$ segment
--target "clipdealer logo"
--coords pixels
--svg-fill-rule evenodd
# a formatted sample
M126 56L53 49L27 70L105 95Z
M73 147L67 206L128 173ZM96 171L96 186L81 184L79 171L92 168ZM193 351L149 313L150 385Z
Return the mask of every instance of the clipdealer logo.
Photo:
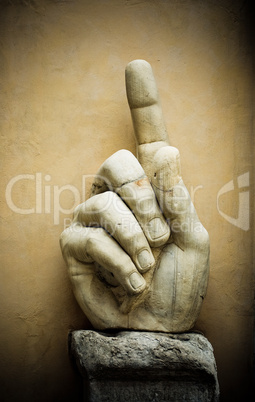
M217 195L217 209L219 213L226 221L235 226L245 231L248 231L250 227L250 215L249 217L250 209L250 194L249 189L250 179L249 172L245 173L237 177L237 185L239 190L238 197L238 212L237 217L233 217L228 215L221 210L219 204L220 199L222 195L227 194L235 190L234 180L232 180L222 186Z
M90 178L95 176L89 175L82 176L83 191L81 195L79 190L73 185L67 184L60 187L57 185L50 185L51 177L49 174L43 175L41 172L33 174L21 174L14 177L9 181L6 187L5 196L8 207L15 213L24 215L33 214L53 214L53 221L54 225L58 225L60 222L60 214L62 213L68 215L72 213L75 207L85 200L86 184L86 178ZM22 184L33 188L35 196L35 203L29 208L25 208L21 205L16 205L13 199L13 195L15 192L15 188L19 182L20 185L22 181ZM64 208L61 206L60 197L65 192L70 192L73 198L73 204L68 208Z
M76 206L85 201L86 195L90 189L91 185L95 178L95 175L82 175L81 186L81 191L73 185L68 184L61 186L50 184L51 179L51 175L39 172L34 174L20 174L11 178L6 187L5 196L8 207L15 213L24 215L35 214L53 214L53 225L60 225L60 218L61 214L67 215L71 215ZM238 202L238 216L228 216L220 207L220 198L225 194L230 194L232 191L232 196L236 198L234 180L229 181L220 188L217 194L216 203L217 210L221 217L230 224L237 227L242 230L248 231L250 227L250 191L249 193L250 178L249 171L237 177L237 186L239 190L238 196L238 200L234 200ZM16 186L21 183L34 191L35 199L34 203L28 209L21 205L17 205L14 200L13 194L15 193ZM64 192L70 192L73 200L69 208L64 208L61 204L61 197ZM194 205L196 191L203 189L203 185L199 185L195 187L191 186L189 190L191 199ZM71 224L72 218L64 218L64 227L68 227Z

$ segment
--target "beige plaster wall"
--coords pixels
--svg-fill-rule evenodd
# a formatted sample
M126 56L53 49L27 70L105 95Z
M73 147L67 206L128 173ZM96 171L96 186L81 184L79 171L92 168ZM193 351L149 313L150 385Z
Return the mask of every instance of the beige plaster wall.
M122 147L135 153L135 141L125 95L124 68L129 61L138 58L146 59L153 67L158 84L171 143L179 148L182 156L183 177L194 199L197 210L211 237L211 271L208 292L197 326L208 338L214 346L223 401L243 401L250 375L252 362L253 295L252 284L252 198L247 195L251 190L254 152L252 138L252 81L251 48L246 7L240 0L162 0L156 1L116 0L1 1L0 41L1 45L1 217L1 260L0 281L1 293L0 370L2 401L79 401L79 379L68 356L67 337L69 329L89 328L89 324L77 305L72 293L58 243L58 237L71 216L71 210L87 192L90 180L84 175L94 175L103 160ZM234 190L220 194L220 189L233 180ZM238 189L238 176L241 184L245 188Z

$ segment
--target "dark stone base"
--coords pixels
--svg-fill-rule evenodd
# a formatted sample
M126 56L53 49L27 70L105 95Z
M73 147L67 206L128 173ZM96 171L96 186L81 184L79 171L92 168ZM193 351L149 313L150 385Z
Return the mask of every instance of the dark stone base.
M215 402L219 400L219 392L216 367L212 346L204 336L196 333L173 334L131 331L122 331L114 334L85 330L71 332L71 351L75 358L84 381L84 401L89 402L184 402Z

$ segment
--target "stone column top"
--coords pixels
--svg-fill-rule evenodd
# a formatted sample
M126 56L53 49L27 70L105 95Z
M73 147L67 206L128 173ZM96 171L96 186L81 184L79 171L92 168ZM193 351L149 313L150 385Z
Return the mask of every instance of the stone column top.
M217 371L212 347L210 343L202 334L191 332L179 334L175 334L135 331L122 331L113 333L109 332L101 332L90 330L79 330L71 332L70 337L71 351L75 358L81 371L87 373L89 377L94 379L102 377L107 378L123 378L123 369L129 379L137 379L148 374L152 380L164 376L168 377L175 376L175 378L179 376L183 377L187 376L211 378L214 383L217 378Z

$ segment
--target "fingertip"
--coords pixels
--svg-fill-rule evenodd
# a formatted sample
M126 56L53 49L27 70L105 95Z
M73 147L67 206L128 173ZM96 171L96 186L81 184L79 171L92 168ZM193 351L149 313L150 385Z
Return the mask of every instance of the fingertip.
M137 255L134 261L140 272L145 273L155 265L155 260L151 251L147 249L142 249Z
M142 275L136 272L133 272L128 278L129 290L131 290L131 293L134 294L138 294L144 291L146 286L146 282Z
M130 62L127 66L125 71L126 85L127 96L129 105L131 109L140 108L152 105L159 102L157 88L151 66L147 61L138 59Z
M139 68L144 68L151 69L151 66L146 60L142 59L135 59L127 64L126 68L126 72L130 73L129 72L135 69L136 71Z
M147 225L146 236L151 247L160 247L164 245L168 240L170 236L170 228L165 221L163 217L164 216L156 216L149 221Z

